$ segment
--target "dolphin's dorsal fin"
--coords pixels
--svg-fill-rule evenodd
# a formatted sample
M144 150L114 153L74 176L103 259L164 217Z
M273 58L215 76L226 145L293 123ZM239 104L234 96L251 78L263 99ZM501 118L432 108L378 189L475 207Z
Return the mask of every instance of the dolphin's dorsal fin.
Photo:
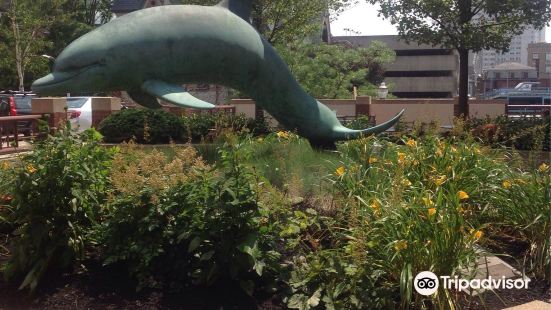
M248 22L250 22L252 7L252 0L223 0L217 4L218 6L223 7L229 10L243 19Z
M147 80L142 85L142 90L146 93L157 98L164 100L181 107L186 107L200 109L210 109L216 107L209 103L196 98L187 92L183 87L176 85L167 83L162 81L154 80Z

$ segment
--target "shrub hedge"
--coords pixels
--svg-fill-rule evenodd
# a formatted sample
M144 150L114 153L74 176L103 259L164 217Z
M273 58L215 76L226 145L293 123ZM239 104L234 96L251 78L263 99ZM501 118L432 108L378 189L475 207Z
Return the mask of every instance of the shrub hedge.
M141 109L127 109L109 116L100 123L98 130L104 137L104 142L117 143L134 139L136 142L150 144L168 143L171 141L181 141L183 130L178 117L170 113L161 110Z

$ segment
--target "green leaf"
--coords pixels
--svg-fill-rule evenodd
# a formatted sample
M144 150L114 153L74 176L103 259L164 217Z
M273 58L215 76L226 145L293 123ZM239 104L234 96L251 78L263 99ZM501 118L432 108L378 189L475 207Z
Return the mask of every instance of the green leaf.
M191 253L195 251L199 246L203 240L198 236L197 236L193 238L189 244L188 249L188 253Z

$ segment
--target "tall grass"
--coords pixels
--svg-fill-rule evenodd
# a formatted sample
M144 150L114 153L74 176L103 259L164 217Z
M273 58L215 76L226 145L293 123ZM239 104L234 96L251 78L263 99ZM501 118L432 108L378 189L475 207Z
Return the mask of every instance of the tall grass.
M247 164L253 166L259 174L263 175L273 185L278 187L291 196L300 197L304 198L308 196L318 195L322 193L326 187L326 178L339 166L339 158L336 152L316 150L312 149L307 141L289 132L280 132L278 133L269 135L263 138L250 138L248 143L244 147L250 149L251 157Z

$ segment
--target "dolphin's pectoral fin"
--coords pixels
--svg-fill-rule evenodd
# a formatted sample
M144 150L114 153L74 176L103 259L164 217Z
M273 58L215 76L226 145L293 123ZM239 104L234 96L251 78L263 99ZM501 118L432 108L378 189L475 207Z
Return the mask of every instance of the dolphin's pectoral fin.
M158 109L162 107L156 98L140 90L133 90L131 91L127 91L128 94L134 102L138 104L147 108L154 109Z
M210 109L215 107L214 105L196 98L190 94L182 87L177 85L169 84L165 82L156 80L148 80L142 84L142 90L151 95L181 107L186 107L200 109Z

